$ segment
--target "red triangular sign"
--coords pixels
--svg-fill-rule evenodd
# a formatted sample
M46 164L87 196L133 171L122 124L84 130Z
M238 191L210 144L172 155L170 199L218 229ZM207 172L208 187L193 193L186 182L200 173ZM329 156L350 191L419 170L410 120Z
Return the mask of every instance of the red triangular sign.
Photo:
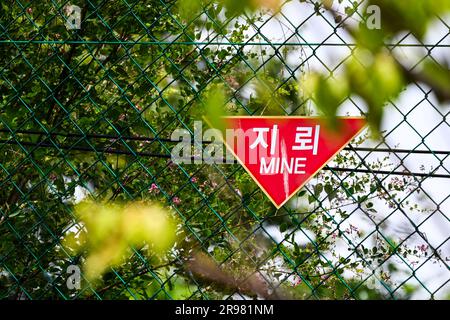
M235 117L225 117L226 131L225 143L229 149L271 200L278 209L282 206L357 135L364 129L366 122L363 117L338 117L338 130L329 128L325 119L317 117L308 117L239 116Z

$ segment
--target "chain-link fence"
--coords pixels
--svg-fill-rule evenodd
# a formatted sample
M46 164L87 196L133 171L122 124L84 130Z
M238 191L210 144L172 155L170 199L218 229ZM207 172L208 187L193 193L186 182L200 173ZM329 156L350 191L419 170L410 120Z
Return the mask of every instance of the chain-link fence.
M326 12L316 1L286 1L276 15L271 11L230 13L217 3L188 1L82 0L69 2L58 0L39 1L9 0L0 4L0 297L12 299L106 299L123 298L146 299L237 299L285 297L299 299L363 299L448 298L450 293L449 244L450 175L448 106L439 106L431 88L415 81L385 107L381 139L373 140L366 134L356 139L281 209L277 210L239 164L173 164L170 153L176 142L170 136L179 127L194 132L194 122L207 113L219 87L225 94L224 107L228 115L315 115L314 101L306 97L301 81L306 73L317 70L331 77L339 71L357 46L341 24L362 19L358 11L342 16L343 21ZM178 220L177 244L163 257L134 248L125 263L110 268L100 283L91 283L81 275L83 286L75 288L67 281L84 261L83 253L75 254L62 245L62 238L80 231L73 207L87 196L99 201L161 201ZM450 44L450 21L447 15L435 20L426 42L418 43L409 32L384 46L401 58L410 59L410 69L419 68L426 57L442 64L447 57ZM349 95L338 110L341 115L364 115L368 108L358 96ZM194 252L203 252L202 264L188 264ZM203 269L203 277L196 276L195 269ZM219 265L206 271L212 260Z

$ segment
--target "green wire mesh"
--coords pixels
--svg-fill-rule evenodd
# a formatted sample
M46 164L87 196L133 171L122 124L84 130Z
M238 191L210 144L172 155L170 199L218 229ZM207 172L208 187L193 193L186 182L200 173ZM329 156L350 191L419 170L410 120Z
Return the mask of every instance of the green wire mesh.
M194 121L201 119L207 108L210 89L219 86L229 93L225 108L230 114L251 115L309 115L314 113L313 102L303 97L300 82L305 71L318 70L333 76L353 52L355 45L330 16L315 9L314 1L295 3L287 1L277 16L266 12L228 16L216 2L205 4L198 15L186 17L179 11L177 1L94 0L64 1L11 1L1 2L0 14L0 297L11 299L115 299L247 299L252 297L234 288L222 288L192 275L184 266L189 253L198 250L205 252L224 269L263 279L271 291L280 290L297 299L361 299L448 298L450 293L449 246L449 152L434 146L438 135L449 132L448 111L437 105L429 89L418 83L413 85L414 96L409 99L389 102L387 117L391 119L380 142L355 141L309 184L287 205L277 211L240 165L174 164L170 159L172 131L179 128L194 132ZM89 283L79 290L71 290L66 285L68 265L81 265L82 257L65 250L61 243L65 235L81 228L74 216L74 205L85 196L108 201L157 200L170 207L180 222L180 250L173 250L166 259L147 256L134 247L132 257L121 267L110 269L99 286ZM406 54L420 49L414 69L427 57L437 60L448 52L450 30L448 17L439 17L436 34L429 43L417 44L406 34L396 42L386 45L391 51ZM365 105L351 95L344 103L346 112L353 114L365 113ZM80 8L81 29L67 28L73 4ZM423 130L416 112L432 114L438 120ZM409 171L406 166L423 163L425 167ZM396 147L402 138L408 141L402 149ZM300 5L303 10L294 14L293 5ZM436 185L442 192L430 192Z

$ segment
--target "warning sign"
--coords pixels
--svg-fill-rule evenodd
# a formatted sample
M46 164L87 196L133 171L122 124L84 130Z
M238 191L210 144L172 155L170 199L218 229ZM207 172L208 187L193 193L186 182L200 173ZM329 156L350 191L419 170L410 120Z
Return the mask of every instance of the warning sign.
M271 200L278 209L282 206L357 135L362 131L366 123L363 117L339 117L337 129L330 128L324 118L315 117L268 117L238 116L236 117L225 117L225 124L227 133L225 141L228 148L253 178ZM230 129L233 134L228 134Z

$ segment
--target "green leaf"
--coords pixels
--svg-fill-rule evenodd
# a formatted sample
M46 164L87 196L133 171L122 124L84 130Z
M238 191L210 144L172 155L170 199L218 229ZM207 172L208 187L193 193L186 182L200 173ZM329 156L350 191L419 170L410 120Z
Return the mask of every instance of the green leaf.
M324 188L322 183L319 183L314 186L314 194L316 198L318 198L322 192Z

